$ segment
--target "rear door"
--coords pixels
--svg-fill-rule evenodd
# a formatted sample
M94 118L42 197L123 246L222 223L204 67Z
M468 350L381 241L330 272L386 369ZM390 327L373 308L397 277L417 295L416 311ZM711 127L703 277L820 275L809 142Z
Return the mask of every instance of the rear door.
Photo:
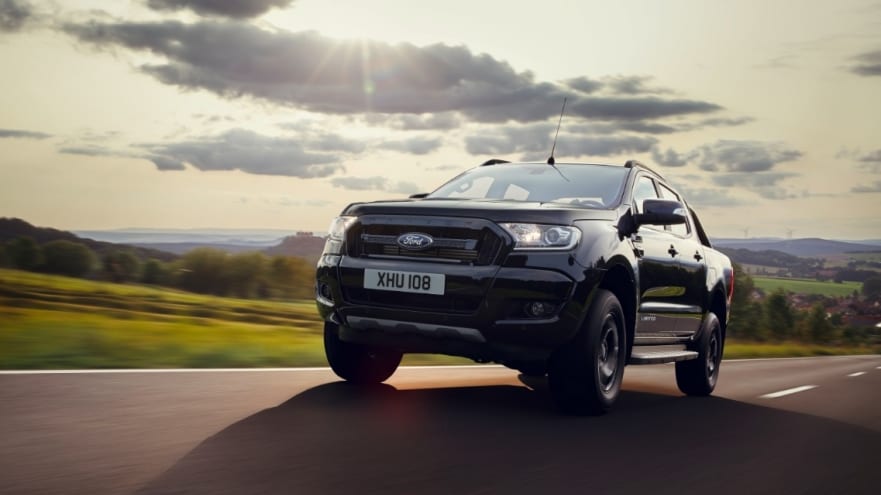
M703 248L694 230L693 221L686 207L687 223L669 226L665 229L671 234L670 245L677 253L679 268L671 282L681 294L676 298L676 303L677 322L675 331L677 335L690 335L698 330L701 322L702 314L702 308L705 304L706 294L705 282L707 278L707 269L703 254ZM682 202L681 196L664 184L659 182L658 187L662 198Z
M676 332L676 321L679 315L678 303L682 295L682 289L670 284L676 278L679 268L678 255L672 247L672 234L659 226L646 225L641 227L638 232L630 237L638 262L638 274L640 297L640 302L638 310L636 331L639 336L670 336ZM635 181L631 203L636 213L642 211L642 202L647 199L659 199L660 197L654 178L642 173Z

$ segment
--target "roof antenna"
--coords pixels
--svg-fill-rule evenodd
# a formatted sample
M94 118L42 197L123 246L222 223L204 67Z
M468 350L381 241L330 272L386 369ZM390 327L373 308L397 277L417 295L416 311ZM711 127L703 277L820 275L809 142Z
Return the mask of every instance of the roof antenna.
M547 164L554 166L555 162L554 153L557 139L567 100L567 97L564 97L563 107L562 105L561 113L556 131L550 156L547 160Z

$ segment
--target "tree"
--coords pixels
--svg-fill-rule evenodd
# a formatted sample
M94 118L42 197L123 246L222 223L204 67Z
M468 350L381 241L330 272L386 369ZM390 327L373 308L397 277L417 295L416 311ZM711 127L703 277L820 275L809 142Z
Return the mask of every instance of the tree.
M57 240L46 243L42 248L44 259L42 267L46 272L76 277L82 277L90 273L94 268L97 263L95 254L86 246L82 244L65 240Z
M178 278L178 285L182 288L193 292L219 295L223 295L227 292L225 271L226 267L226 260L228 256L225 252L211 248L197 248L188 252L179 260L177 272Z
M128 251L116 250L105 254L102 259L102 264L104 275L108 280L119 283L125 283L136 279L140 270L140 262L136 256Z
M261 253L254 252L252 253L240 253L227 257L225 273L227 289L234 295L238 297L247 298L256 296L261 288L266 285L265 276L267 261L266 256Z
M807 331L812 341L819 343L829 343L833 338L834 329L827 316L826 310L821 303L816 303L812 308L807 319Z
M43 263L43 254L39 245L30 237L21 236L14 239L7 244L5 249L11 263L12 267L24 270L34 270Z
M312 297L314 289L314 283L315 267L301 258L285 256L273 256L269 263L268 276L273 296L285 299L299 299Z
M794 332L795 317L787 295L783 289L778 289L766 298L764 314L766 326L773 337L780 339L785 339L791 337Z
M762 339L766 337L762 324L762 306L753 300L753 294L755 287L752 277L737 263L733 263L735 277L734 294L732 299L730 320L727 331L730 336L739 338L754 339Z
M881 297L881 277L872 277L867 279L863 282L862 289L862 295L867 299L871 299L873 300Z
M167 267L159 260L151 258L144 264L142 272L141 281L142 283L156 285L163 285L169 283L169 275Z

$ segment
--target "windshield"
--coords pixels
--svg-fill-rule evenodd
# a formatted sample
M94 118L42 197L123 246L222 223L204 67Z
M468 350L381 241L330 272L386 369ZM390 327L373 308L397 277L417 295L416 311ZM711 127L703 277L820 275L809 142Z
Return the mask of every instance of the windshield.
M429 198L502 199L506 200L561 203L580 206L606 208L615 204L620 196L627 173L629 169L616 166L559 164L555 167L545 164L499 164L472 169L458 176L427 196Z

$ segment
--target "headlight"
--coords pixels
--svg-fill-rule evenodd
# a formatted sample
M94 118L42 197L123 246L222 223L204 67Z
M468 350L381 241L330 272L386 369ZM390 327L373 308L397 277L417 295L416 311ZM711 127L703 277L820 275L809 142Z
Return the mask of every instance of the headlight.
M345 239L345 233L347 229L356 219L356 217L350 216L340 216L333 219L328 230L328 238L327 238L323 254L328 255L334 255L342 253L342 246Z
M506 230L513 238L515 242L514 250L537 249L543 249L566 250L571 249L580 241L581 231L575 227L534 224L512 223L503 223L499 225Z

